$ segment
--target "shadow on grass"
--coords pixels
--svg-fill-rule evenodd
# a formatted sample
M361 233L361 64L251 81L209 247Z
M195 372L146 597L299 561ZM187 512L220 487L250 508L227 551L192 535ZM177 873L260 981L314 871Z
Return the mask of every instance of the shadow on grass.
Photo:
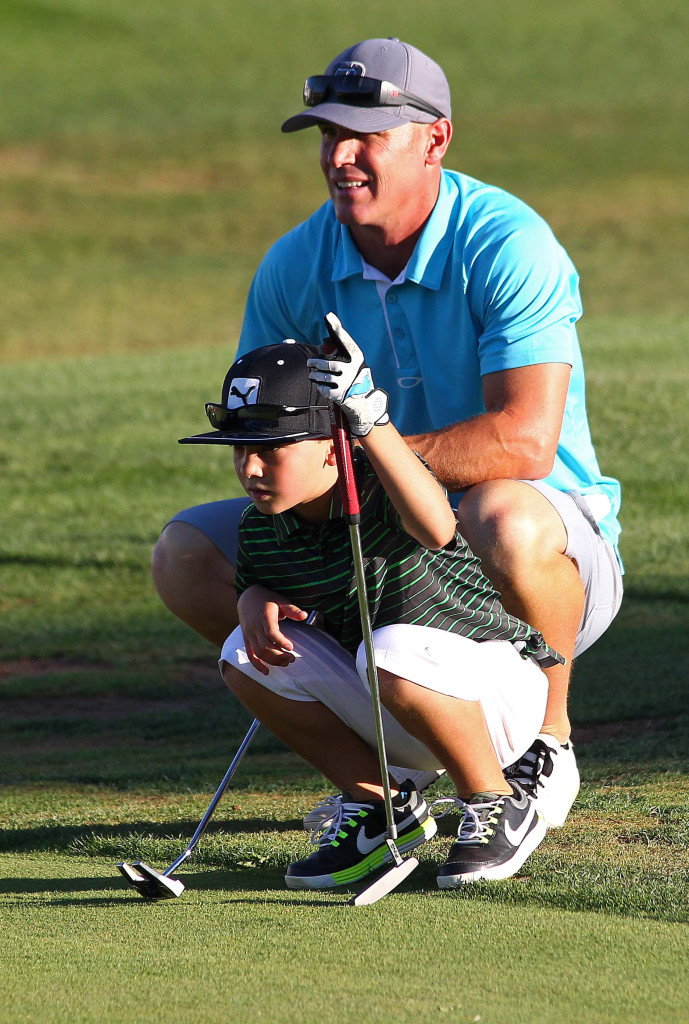
M113 885L101 876L96 877L60 878L6 878L0 879L0 894L9 894L26 895L45 892L65 892L112 891ZM121 880L124 886L124 879Z
M620 917L639 918L686 924L689 920L686 896L686 872L665 877L655 872L626 872L618 866L598 864L581 865L569 871L548 856L543 864L534 863L528 871L501 882L478 882L456 889L438 890L435 878L441 857L424 860L408 879L392 893L455 901L459 911L462 904L478 902L506 906L535 906L572 912L593 912ZM163 903L193 910L207 894L209 902L251 908L261 905L314 909L348 905L353 895L373 881L375 876L343 890L295 891L286 888L284 874L288 860L282 864L207 868L186 872L183 866L175 876L187 886L180 899L149 901L137 894L118 873L113 862L111 877L44 878L24 877L0 880L0 905L19 905L23 898L35 901L38 896L43 907L135 907L159 908ZM148 863L162 871L160 862L147 858Z
M232 904L255 906L258 898L262 904L302 907L347 906L354 895L386 873L389 867L371 875L359 884L345 889L314 892L308 890L294 891L286 888L284 877L286 865L281 869L262 869L250 868L234 870L197 871L187 874L183 870L174 876L185 882L185 895L225 892ZM42 905L60 907L70 906L93 907L132 905L158 907L178 900L146 900L134 892L113 866L113 877L45 878L17 878L0 880L0 894L20 896L24 895L64 893L64 897L47 898ZM435 888L436 865L423 863L395 892L423 893ZM100 894L85 898L69 894L88 893Z
M186 845L200 823L195 820L166 823L146 821L121 823L117 825L47 826L13 830L0 835L0 852L42 852L71 853L91 843L112 841L120 849L127 840L134 842L141 839L171 841ZM213 821L208 824L203 834L208 837L214 834L252 834L268 832L303 832L301 819L281 820L258 818Z
M108 902L122 902L120 898L113 897L113 892L131 894L131 903L154 905L175 901L163 900L145 900L132 889L113 864L112 878L102 876L69 878L31 877L0 879L0 894L29 895L40 893L100 893L104 895L86 900L79 898L68 900L59 898L45 902L63 906L72 903L76 905L101 905ZM234 871L220 870L186 873L182 871L174 876L184 881L188 891L201 890L205 891L240 890L249 891L276 890L284 887L284 870L247 868Z

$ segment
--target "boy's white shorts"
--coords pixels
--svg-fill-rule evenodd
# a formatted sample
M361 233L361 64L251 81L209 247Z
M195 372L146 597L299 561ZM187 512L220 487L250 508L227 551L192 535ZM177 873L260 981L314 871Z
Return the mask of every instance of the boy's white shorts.
M446 631L415 625L390 625L373 631L377 666L426 688L464 700L480 701L497 758L503 768L517 760L530 746L543 724L547 695L547 678L531 658L522 658L509 641L478 642ZM371 748L376 749L376 737L363 643L355 660L328 634L319 629L283 620L279 626L294 644L295 661L287 667L271 667L267 676L254 669L247 657L240 627L224 643L219 664L229 663L264 687L292 701L321 701L354 730ZM439 770L443 767L429 750L409 734L383 709L385 737L389 763L412 769Z
M574 656L582 654L604 633L618 612L623 594L623 582L620 565L614 548L603 539L592 514L594 503L603 501L604 507L595 509L600 517L609 509L609 503L600 496L584 499L574 492L559 491L541 481L521 481L541 492L557 511L567 531L567 545L565 553L576 565L584 585L585 603L576 641ZM237 533L239 520L244 510L251 503L248 497L204 504L179 512L172 520L191 524L209 538L233 566L237 561Z

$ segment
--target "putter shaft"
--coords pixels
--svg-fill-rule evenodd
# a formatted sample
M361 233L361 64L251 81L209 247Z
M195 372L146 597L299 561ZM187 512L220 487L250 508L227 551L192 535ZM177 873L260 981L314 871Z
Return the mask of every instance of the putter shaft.
M366 655L367 676L372 700L379 761L385 802L388 844L396 864L402 863L402 859L396 845L397 834L388 775L387 756L377 673L370 615L366 598L365 577L360 530L358 523L351 523L349 527L359 598L361 623Z
M160 899L178 897L184 890L184 883L169 876L193 853L219 802L228 786L252 739L260 724L258 719L254 719L223 779L212 799L192 838L184 851L164 872L160 873L141 861L137 861L132 865L122 861L116 865L129 884L134 888L146 899Z
M187 847L179 857L162 873L168 877L189 857L196 847L219 802L228 786L254 735L260 724L259 719L254 719L248 731L216 792Z
M237 769L260 724L259 719L254 719L247 732L195 832L186 848L175 861L161 873L139 860L132 865L122 861L116 865L118 869L132 887L136 888L144 898L151 899L167 898L179 896L184 889L183 883L170 877L189 857L193 853L215 810ZM319 616L317 611L311 611L304 623L309 626L317 624Z
M372 700L379 762L386 814L387 843L396 868L403 864L403 859L396 844L397 835L387 762L387 758L370 614L367 595L365 569L363 559L360 529L360 505L354 473L351 436L346 418L340 406L330 403L330 414L332 434L338 468L340 492L344 511L349 527L361 624L366 656L367 677Z

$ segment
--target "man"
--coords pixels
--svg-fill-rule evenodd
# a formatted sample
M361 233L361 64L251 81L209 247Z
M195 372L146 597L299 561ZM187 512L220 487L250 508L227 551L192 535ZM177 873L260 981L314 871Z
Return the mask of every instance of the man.
M548 669L549 694L541 735L511 774L539 796L539 808L550 826L562 825L580 784L571 745L567 695L572 659L602 634L616 614L622 597L621 568L617 554L619 483L600 474L586 419L584 373L575 325L581 314L577 272L545 223L527 206L503 191L441 167L452 136L449 87L441 68L418 50L395 39L373 39L348 48L320 75L307 79L304 91L305 110L283 123L284 133L316 125L321 135L321 166L331 195L328 202L271 248L256 273L247 304L238 353L289 337L318 345L324 311L335 310L361 345L379 386L389 394L391 420L452 493L461 529L510 612L537 628L567 662ZM216 502L179 513L164 531L153 555L153 574L161 598L174 613L219 647L235 625L234 562L239 506Z

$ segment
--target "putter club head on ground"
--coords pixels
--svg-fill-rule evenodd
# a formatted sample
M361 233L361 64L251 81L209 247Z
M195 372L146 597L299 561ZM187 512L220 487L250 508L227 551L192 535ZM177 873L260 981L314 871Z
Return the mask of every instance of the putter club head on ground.
M150 900L170 899L179 897L186 887L180 880L167 877L144 863L139 861L131 865L124 862L115 865L132 887L136 889L143 898Z
M398 865L393 866L350 900L350 906L367 906L376 903L402 883L420 863L416 857L410 857Z
M132 885L143 882L145 881L144 876L140 875L131 865L126 862L120 862L116 864L117 868L127 881Z

